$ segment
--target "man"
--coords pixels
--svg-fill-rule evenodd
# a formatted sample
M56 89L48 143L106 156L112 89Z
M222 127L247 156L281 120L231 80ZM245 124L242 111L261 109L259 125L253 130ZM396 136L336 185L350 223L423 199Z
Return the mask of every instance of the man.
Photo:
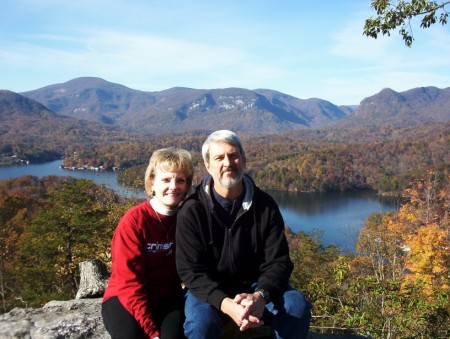
M183 203L178 215L176 241L177 250L176 254L177 270L188 291L186 296L184 332L189 339L210 339L220 337L223 333L223 328L231 319L242 331L265 324L272 327L277 338L306 338L309 327L311 306L300 293L292 289L288 283L293 267L290 259L283 218L275 201L266 193L256 187L251 178L244 174L246 163L245 152L239 139L232 131L222 130L213 133L207 138L202 147L202 154L205 166L209 174L197 187L195 192Z

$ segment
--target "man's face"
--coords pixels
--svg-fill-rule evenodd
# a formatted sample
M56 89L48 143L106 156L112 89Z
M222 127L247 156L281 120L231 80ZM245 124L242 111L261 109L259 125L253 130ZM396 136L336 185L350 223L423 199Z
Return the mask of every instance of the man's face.
M245 167L245 158L240 153L238 147L222 142L210 144L209 153L209 163L205 162L205 166L208 172L213 178L215 185L219 184L224 188L228 189L233 187L240 182L243 176Z

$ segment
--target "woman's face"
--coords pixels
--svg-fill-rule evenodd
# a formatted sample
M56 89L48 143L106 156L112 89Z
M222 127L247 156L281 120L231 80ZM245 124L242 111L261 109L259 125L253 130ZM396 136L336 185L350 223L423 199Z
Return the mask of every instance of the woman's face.
M187 188L187 183L185 174L181 172L163 171L156 168L155 176L153 182L153 190L155 194L154 198L168 209L173 209L177 208L178 204L183 200L186 194Z

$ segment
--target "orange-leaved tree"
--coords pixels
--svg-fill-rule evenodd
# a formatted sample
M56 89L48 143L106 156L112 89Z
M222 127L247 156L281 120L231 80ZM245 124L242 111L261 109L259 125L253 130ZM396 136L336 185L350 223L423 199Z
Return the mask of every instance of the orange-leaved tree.
M450 175L446 171L442 173L430 170L424 177L415 181L411 187L405 191L405 197L409 200L401 209L398 215L398 222L391 225L401 231L407 253L407 263L406 267L408 271L404 279L404 287L413 284L421 289L423 296L432 296L434 291L440 290L449 291L450 257Z

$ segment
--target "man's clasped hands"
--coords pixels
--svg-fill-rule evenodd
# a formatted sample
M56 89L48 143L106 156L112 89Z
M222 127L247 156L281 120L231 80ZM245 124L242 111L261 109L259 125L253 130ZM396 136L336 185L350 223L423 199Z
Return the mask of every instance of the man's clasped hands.
M222 312L230 316L239 327L241 332L251 328L259 327L263 325L265 321L261 320L266 304L260 293L256 292L254 293L241 293L236 295L234 299L226 298L222 301L221 308Z

